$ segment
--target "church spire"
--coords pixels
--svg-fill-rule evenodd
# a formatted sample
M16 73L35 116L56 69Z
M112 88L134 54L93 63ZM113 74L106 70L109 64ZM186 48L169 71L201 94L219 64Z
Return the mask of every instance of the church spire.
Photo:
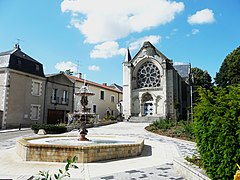
M130 48L127 48L127 52L126 53L124 62L129 62L131 59L131 55L129 49Z

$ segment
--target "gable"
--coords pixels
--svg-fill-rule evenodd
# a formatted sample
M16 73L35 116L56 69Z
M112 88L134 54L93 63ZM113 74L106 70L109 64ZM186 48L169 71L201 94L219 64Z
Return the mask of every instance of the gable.
M153 59L159 62L160 64L167 61L169 59L158 50L148 41L146 42L144 42L143 46L141 48L135 56L130 62L131 62L133 66L136 66L140 61L145 60L149 58Z
M48 82L57 83L65 85L71 86L75 83L67 77L66 78L65 74L59 73L60 74L47 75L47 80Z

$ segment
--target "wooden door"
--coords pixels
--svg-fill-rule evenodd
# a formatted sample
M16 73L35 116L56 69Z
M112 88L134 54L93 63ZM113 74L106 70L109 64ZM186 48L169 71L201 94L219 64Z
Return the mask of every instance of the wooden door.
M64 111L62 110L56 110L48 109L48 113L47 122L49 124L55 124L64 123L65 118L64 117Z

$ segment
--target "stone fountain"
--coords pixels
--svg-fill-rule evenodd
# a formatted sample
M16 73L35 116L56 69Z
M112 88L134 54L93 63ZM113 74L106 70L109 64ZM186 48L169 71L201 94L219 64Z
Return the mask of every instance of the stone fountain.
M79 128L80 137L76 136L72 136L68 134L64 135L48 135L26 138L18 139L16 145L16 152L23 160L28 161L34 161L57 162L64 162L69 159L75 156L78 158L78 162L86 163L99 161L104 160L117 159L137 156L141 154L144 144L144 140L142 139L125 136L103 135L105 136L89 136L89 140L86 136L88 132L86 125L94 115L90 112L90 108L87 108L88 102L88 97L94 95L94 93L90 92L87 86L85 84L79 91L74 94L81 97L80 103L81 101L82 108L80 112L73 115L77 117L80 122L80 130Z
M90 112L90 108L87 108L88 102L88 96L92 96L95 95L94 93L89 91L88 87L84 84L80 90L74 94L81 97L81 100L80 100L82 107L82 111L81 109L80 113L75 113L74 116L76 119L77 117L80 122L80 128L79 130L80 136L79 140L82 141L88 141L88 140L85 136L87 135L88 131L86 128L86 124L88 123L90 118L93 118L95 114L91 113Z

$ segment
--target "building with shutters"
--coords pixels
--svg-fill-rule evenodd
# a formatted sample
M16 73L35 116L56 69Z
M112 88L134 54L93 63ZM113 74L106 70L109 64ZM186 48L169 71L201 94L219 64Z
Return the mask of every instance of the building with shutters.
M39 123L43 122L44 105L45 87L45 83L46 79L43 71L43 67L41 63L21 51L18 44L14 46L16 47L12 50L0 53L0 128L5 129L5 128L20 127L28 126L32 124Z

